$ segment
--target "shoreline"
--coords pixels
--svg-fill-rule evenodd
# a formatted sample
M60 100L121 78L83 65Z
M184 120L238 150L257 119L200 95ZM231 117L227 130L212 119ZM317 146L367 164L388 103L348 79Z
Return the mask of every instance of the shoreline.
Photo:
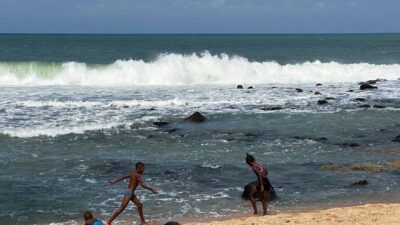
M183 223L189 225L203 225L207 224L212 225L241 225L252 224L250 225L267 224L275 225L282 224L305 224L309 225L326 224L337 224L346 225L363 224L367 225L372 224L398 225L400 220L400 204L396 203L390 203L386 204L367 204L354 206L336 207L328 209L322 209L306 211L297 211L278 213L272 213L271 215L256 217L249 216L245 217L222 218L218 219L211 218L209 219L205 218L202 222L197 222L193 221L189 223Z

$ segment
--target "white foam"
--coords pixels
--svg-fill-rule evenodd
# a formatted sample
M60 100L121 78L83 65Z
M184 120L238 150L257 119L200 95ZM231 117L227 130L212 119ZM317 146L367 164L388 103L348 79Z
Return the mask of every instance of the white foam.
M151 62L147 62L140 60L119 60L112 64L104 66L89 66L83 63L70 62L64 63L55 68L54 64L26 63L0 63L0 86L74 85L91 86L143 86L154 85L158 86L175 85L196 85L200 84L209 85L255 84L284 83L290 84L324 82L334 83L341 82L353 82L377 78L396 79L400 76L400 64L378 65L365 63L351 64L342 64L334 62L322 63L318 61L295 64L282 65L272 61L252 62L245 58L237 56L231 57L225 54L215 55L206 52L200 55L194 54L189 55L173 54L160 55L157 59Z

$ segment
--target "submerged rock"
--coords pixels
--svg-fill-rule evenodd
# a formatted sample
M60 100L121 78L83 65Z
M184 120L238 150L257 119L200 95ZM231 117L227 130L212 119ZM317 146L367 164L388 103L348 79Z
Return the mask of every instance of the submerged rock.
M383 109L387 107L380 105L373 105L373 108Z
M316 86L322 86L322 84L321 83L317 83Z
M249 195L250 191L253 186L257 186L258 182L257 180L252 182L251 182L244 186L244 189L242 194L242 198L249 200ZM268 178L266 178L267 182L268 183L269 183L271 187L269 193L269 197L268 201L269 201L273 200L277 198L276 192L275 192L274 188L270 182ZM256 198L260 200L261 198L261 193L258 192L256 196Z
M250 86L246 89L254 89L253 86Z
M400 144L400 135L396 136L392 141L393 142L399 142Z
M319 105L323 105L328 104L328 101L326 100L318 100L317 104Z
M367 180L361 180L359 181L354 183L351 185L357 186L364 185L368 185L369 184Z
M360 105L357 107L362 108L370 108L371 106L367 104L362 104L364 105Z
M357 98L353 99L356 101L363 102L367 100L364 98Z
M344 147L348 147L353 148L359 147L361 146L357 143L341 143L337 145Z
M354 92L354 90L351 90L351 89L346 92Z
M156 122L153 122L154 125L158 127L162 127L167 125L170 123L167 122L160 121Z
M373 86L368 83L362 83L360 86L360 90L366 90L377 89L377 87L375 86Z
M237 85L237 89L243 89L243 85Z
M329 97L325 97L325 100L335 100L337 98Z
M204 122L206 118L199 112L196 112L194 113L190 116L184 119L187 121L193 122L196 123L200 123Z
M259 110L270 111L280 110L284 109L280 106L266 106L268 107L264 107Z
M320 95L322 94L318 91L315 91L314 94L316 95Z
M295 91L299 93L303 92L303 90L299 88L294 89L297 90Z

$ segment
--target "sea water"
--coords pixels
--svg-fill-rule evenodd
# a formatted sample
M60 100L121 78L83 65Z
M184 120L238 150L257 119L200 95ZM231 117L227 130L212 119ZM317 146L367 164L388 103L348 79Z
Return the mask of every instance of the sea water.
M88 209L101 219L107 219L119 205L127 185L123 182L107 187L107 181L132 171L137 161L146 163L145 182L159 190L158 196L140 188L135 192L143 203L146 218L153 221L182 220L189 218L218 217L250 213L250 204L240 196L244 185L256 179L244 161L246 151L253 154L269 171L269 177L277 192L278 199L270 203L271 211L303 209L363 203L399 201L400 193L400 144L392 141L400 134L400 34L346 34L342 35L0 35L0 224L19 224L82 223L82 213ZM132 203L120 217L119 221L138 221L136 210ZM359 91L359 82L378 78L383 79L375 84L379 89ZM185 122L184 118L198 111L206 117L206 122L198 124ZM366 186L353 186L352 183L366 179L370 183ZM155 121L166 121L168 125L160 128L154 125ZM321 106L317 102L325 98L329 102ZM245 89L235 89L240 83Z

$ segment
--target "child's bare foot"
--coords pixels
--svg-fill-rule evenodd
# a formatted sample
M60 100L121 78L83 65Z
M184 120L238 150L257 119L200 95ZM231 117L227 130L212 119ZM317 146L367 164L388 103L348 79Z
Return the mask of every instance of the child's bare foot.
M257 211L256 213L255 211L255 214L254 212L252 216L255 217L259 217L260 216Z
M111 221L110 223L107 219L107 221L105 221L105 225L111 225Z
M150 225L150 224L146 222L142 222L141 225Z

